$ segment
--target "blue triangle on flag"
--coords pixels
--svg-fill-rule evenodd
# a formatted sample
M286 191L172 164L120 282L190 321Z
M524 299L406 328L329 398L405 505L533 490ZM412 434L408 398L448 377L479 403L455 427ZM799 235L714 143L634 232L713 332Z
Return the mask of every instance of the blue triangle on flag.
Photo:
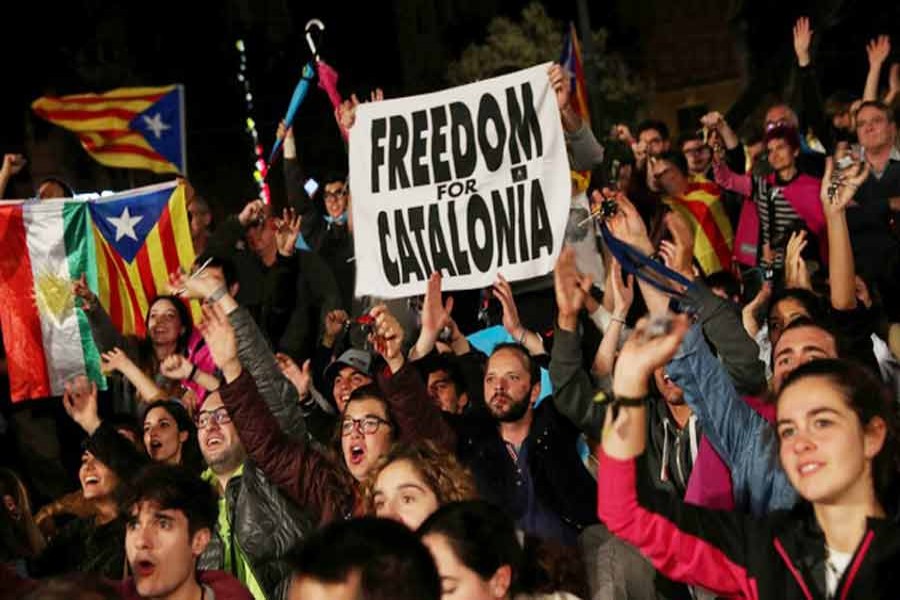
M179 172L184 173L184 163L182 134L183 130L182 97L182 86L176 86L173 90L133 118L129 125L132 130L140 132L152 148L178 168Z
M98 201L89 203L92 219L97 228L110 245L129 263L133 261L137 253L144 244L147 236L157 223L172 194L172 188L140 194L112 201Z

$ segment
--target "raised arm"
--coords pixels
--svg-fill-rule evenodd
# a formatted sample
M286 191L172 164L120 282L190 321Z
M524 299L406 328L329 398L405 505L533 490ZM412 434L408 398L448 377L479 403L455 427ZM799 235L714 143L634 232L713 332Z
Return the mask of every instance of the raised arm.
M590 278L577 272L574 249L565 246L560 254L554 273L555 292L558 309L557 324L550 360L549 371L554 390L552 400L557 410L583 432L595 437L603 423L604 405L595 403L593 385L582 363L581 337L578 332L578 316L591 285Z
M822 182L820 197L825 215L827 228L831 306L838 310L852 310L857 306L855 267L846 215L846 208L852 200L859 186L865 181L869 174L869 165L854 165L845 172L837 175L837 181L833 196L829 193L834 175L834 162L830 157L826 163L826 172Z
M636 458L645 450L647 430L645 405L649 381L654 369L665 364L675 351L687 328L687 320L681 317L674 322L672 332L656 339L646 337L646 321L642 321L623 348L616 366L614 381L615 405L608 410L599 459L598 486L598 515L612 533L633 545L645 555L661 573L675 580L702 586L719 595L752 597L753 582L747 577L745 549L748 519L736 512L708 510L685 504L675 496L642 486L638 493Z
M817 76L812 64L810 50L814 32L807 17L800 17L796 22L793 29L793 36L795 53L797 57L798 73L798 83L796 90L798 96L791 104L800 109L801 123L804 128L801 134L805 133L805 129L811 129L829 153L833 148L833 141L831 133L831 127L825 114L821 91Z
M120 477L124 478L134 473L149 460L146 455L137 449L134 444L118 433L114 427L101 420L98 413L97 392L96 384L89 381L83 374L64 384L63 405L66 412L89 436L89 444L87 448L102 462L109 467Z
M618 209L615 215L606 220L610 231L615 237L627 243L648 256L654 253L654 247L649 237L643 220L635 207L624 194L618 193L615 197ZM639 279L638 283L649 312L652 316L663 315L668 312L669 298L654 287ZM602 197L595 190L593 199L598 203L602 201Z
M223 310L235 332L237 339L237 351L240 362L249 372L259 387L259 391L277 420L281 429L292 437L304 438L306 433L305 421L298 403L297 391L291 383L282 375L275 358L259 328L246 308L240 306L232 296L227 293L224 279L207 269L201 276L190 278L180 273L173 274L170 279L170 285L175 289L184 288L191 297L212 302Z
M101 365L104 372L118 371L131 382L144 402L150 402L166 397L155 381L136 365L126 352L115 346L110 350L101 354Z
M702 425L704 434L731 470L736 502L739 507L749 507L754 514L761 515L773 510L793 507L796 495L779 464L777 440L770 424L740 397L723 365L713 356L703 337L701 327L694 325L685 337L677 354L667 365L666 372L684 392L685 399Z
M502 275L498 273L498 278L492 289L493 296L499 301L502 307L502 322L505 330L519 343L525 347L532 356L544 355L546 353L541 336L523 326L520 320L512 288Z
M263 399L250 372L244 369L240 360L235 332L222 308L216 304L204 306L204 321L200 328L216 362L222 371L225 381L219 392L247 452L269 481L277 486L300 507L317 515L322 523L344 517L352 508L351 486L334 463L304 441L287 436Z
M881 35L869 42L866 47L869 66L865 83L862 101L868 101L877 100L878 96L878 87L880 78L881 70L890 53L891 48L890 37L886 35Z
M613 258L611 262L611 275L608 279L609 285L613 298L613 311L610 317L609 324L598 347L593 363L593 373L599 377L605 377L612 374L616 355L621 337L625 334L626 317L633 301L634 295L633 275L628 275L627 279L623 277L620 263Z
M384 359L387 364L387 368L378 373L376 378L379 387L390 405L391 413L399 425L401 439L408 443L413 443L427 438L443 449L452 452L456 450L456 438L455 433L441 415L440 410L430 399L426 388L414 366L406 360L401 348L404 337L404 332L398 321L388 310L384 304L373 307L370 313L374 320L373 333L371 339L376 350Z
M0 199L4 198L6 188L10 179L17 174L24 168L26 161L21 154L4 154L2 165L0 165Z

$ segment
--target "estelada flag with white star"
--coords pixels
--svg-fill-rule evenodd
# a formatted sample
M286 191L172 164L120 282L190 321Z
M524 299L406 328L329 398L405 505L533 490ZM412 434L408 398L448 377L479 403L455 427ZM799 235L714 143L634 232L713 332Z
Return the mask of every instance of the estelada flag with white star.
M184 90L180 84L160 87L119 88L100 94L88 93L57 97L47 96L35 100L31 106L35 113L50 122L75 132L87 152L100 163L111 167L147 169L159 173L186 173Z
M69 199L0 203L0 319L6 351L12 400L17 401L62 394L64 381L82 373L102 384L98 351L92 336L88 318L72 294L71 281L83 275L117 329L124 334L146 335L145 319L149 304L157 295L167 293L167 275L180 267L188 271L194 259L186 208L183 184L172 182L132 190L90 201ZM192 302L193 319L199 318L199 307Z

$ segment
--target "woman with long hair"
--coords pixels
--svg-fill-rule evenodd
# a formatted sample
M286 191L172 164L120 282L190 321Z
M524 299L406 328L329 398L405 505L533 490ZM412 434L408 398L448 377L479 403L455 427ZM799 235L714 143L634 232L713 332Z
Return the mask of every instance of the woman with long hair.
M161 398L186 397L191 410L197 408L208 391L218 388L218 380L213 375L214 367L209 352L194 325L188 307L182 299L172 295L160 295L150 301L144 323L146 336L124 335L118 331L83 276L73 283L73 292L79 299L90 324L93 337L102 354L103 366L106 371L120 371L131 385L121 391L121 401L132 405L117 408L133 414L138 401L149 402Z
M143 444L150 459L156 462L181 465L198 474L202 470L203 462L198 443L196 426L185 408L179 403L173 400L157 400L147 405L143 413Z
M36 572L40 577L74 571L90 572L116 579L123 577L125 564L124 540L125 534L125 521L119 513L116 494L119 486L148 460L137 447L117 432L113 425L100 419L98 413L96 384L90 383L83 377L66 383L63 404L68 414L87 434L78 475L84 500L92 504L93 510L90 515L72 520L55 536L35 562Z
M673 497L636 487L636 459L645 450L644 403L649 375L673 356L688 326L686 319L677 319L670 334L653 338L643 323L623 349L615 369L614 388L616 406L608 412L600 459L598 514L612 532L637 547L657 569L670 578L709 589L720 596L747 598L894 598L900 582L900 528L896 522L899 474L898 468L897 407L882 385L865 369L854 364L831 359L814 360L798 368L784 381L776 400L776 428L781 466L801 498L794 509L758 519L734 512L708 510L686 504Z

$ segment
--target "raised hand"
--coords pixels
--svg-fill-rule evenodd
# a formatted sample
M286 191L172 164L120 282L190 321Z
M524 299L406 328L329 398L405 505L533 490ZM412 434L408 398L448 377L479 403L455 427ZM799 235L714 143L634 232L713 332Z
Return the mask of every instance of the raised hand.
M553 63L548 72L549 80L557 99L558 108L561 110L565 108L569 105L570 100L571 80L571 76L566 69L557 63Z
M700 118L701 125L711 130L718 130L724 124L724 117L717 111L711 111Z
M574 249L568 246L564 246L560 253L554 272L554 284L555 294L558 311L558 324L561 329L568 331L576 331L578 314L583 306L588 295L592 284L591 277L580 273L577 269Z
M521 338L523 330L514 296L510 285L501 274L497 273L498 280L493 284L492 291L493 297L499 301L502 307L502 322L506 331L517 340Z
M97 385L82 374L64 383L63 406L69 416L91 436L101 423L98 415L97 396Z
M806 263L802 256L802 253L808 243L806 231L800 230L792 233L787 245L785 255L785 283L788 288L799 288L811 290L812 286L810 275L808 271Z
M19 173L27 163L27 161L22 154L7 153L3 157L2 167L0 165L0 177L4 176L7 178L11 177Z
M387 308L383 303L371 309L369 315L374 318L373 330L369 337L370 342L378 353L384 358L394 374L403 366L405 360L402 350L402 345L404 338L404 331L398 320Z
M265 211L266 205L261 199L255 199L248 202L241 211L238 216L239 223L244 227L250 226L260 221L265 215Z
M650 240L643 220L635 207L623 193L616 192L614 199L618 207L616 214L607 219L607 224L612 234L619 239L631 245L649 255L653 253L653 246ZM602 195L597 191L593 191L592 200L596 202L601 202L604 195L608 196L612 192L605 188Z
M344 101L337 107L335 116L342 131L347 132L351 129L355 122L355 114L360 102L355 94L351 94L350 99Z
M832 218L843 213L848 205L852 203L856 192L860 185L869 177L870 167L868 163L861 164L857 163L855 167L851 167L835 174L834 170L835 166L833 160L830 156L826 161L826 168L820 190L820 198L826 218ZM833 196L831 188L836 185Z
M630 273L627 278L623 278L622 269L621 264L614 257L611 262L611 269L612 273L609 279L613 298L613 315L621 319L624 319L630 308L634 298L634 277Z
M664 264L676 272L691 280L694 280L693 265L693 257L694 237L689 224L679 213L673 211L666 214L664 218L665 225L672 235L673 241L662 240L659 251L664 260Z
M626 124L620 123L613 126L612 137L617 140L625 143L631 145L635 143L634 138L630 129Z
M202 308L203 320L198 327L208 347L216 365L221 369L227 381L232 381L240 374L241 368L238 358L235 332L224 311L218 304L204 304Z
M793 43L796 56L800 67L804 67L810 64L811 60L810 55L810 48L813 32L810 28L809 17L800 17L796 22L793 28Z
M349 315L343 310L331 310L326 316L323 337L323 345L328 348L333 347L335 342L343 332L349 319Z
M160 365L160 373L169 379L177 381L187 379L191 376L194 366L186 357L178 354L172 354L164 359Z
M293 133L292 128L286 127L284 121L280 121L276 133L276 139L281 140L288 138L293 138Z
M643 399L647 395L649 379L655 369L666 364L674 355L689 327L688 319L683 314L673 318L668 334L652 338L647 335L650 323L646 318L639 321L632 335L623 347L615 364L614 391L616 398L635 400ZM643 452L646 442L645 404L641 403L635 406L620 405L615 409L607 411L602 440L603 450L609 456L622 460L634 458Z
M117 371L124 374L130 367L137 367L124 351L115 346L112 350L101 354L101 366L104 373L110 373Z
M891 48L890 37L886 35L882 35L868 42L866 50L870 67L877 67L879 70L890 54Z
M203 272L195 275L189 275L180 270L169 274L169 279L168 281L170 293L177 295L182 295L189 298L203 300L221 288L226 287L226 283L224 278L219 272L204 268Z
M72 293L81 300L81 308L86 311L89 310L95 306L97 302L97 297L89 287L86 280L86 276L83 272L78 279L72 281Z
M449 325L454 300L452 296L442 303L442 295L441 291L442 275L437 272L431 274L428 281L421 311L421 326L422 332L427 334L436 340L443 328Z
M282 217L276 220L276 243L279 253L284 256L292 256L295 251L296 241L300 234L302 219L302 215L297 214L293 208L285 208Z
M742 321L745 329L750 337L755 337L759 330L759 324L757 320L757 315L761 309L769 300L773 292L773 287L771 281L764 281L758 292L753 299L744 306L742 310Z
M283 353L276 353L275 357L279 368L283 375L293 384L297 391L300 399L304 399L309 396L312 381L311 360L308 359L303 363L302 370L291 357Z

